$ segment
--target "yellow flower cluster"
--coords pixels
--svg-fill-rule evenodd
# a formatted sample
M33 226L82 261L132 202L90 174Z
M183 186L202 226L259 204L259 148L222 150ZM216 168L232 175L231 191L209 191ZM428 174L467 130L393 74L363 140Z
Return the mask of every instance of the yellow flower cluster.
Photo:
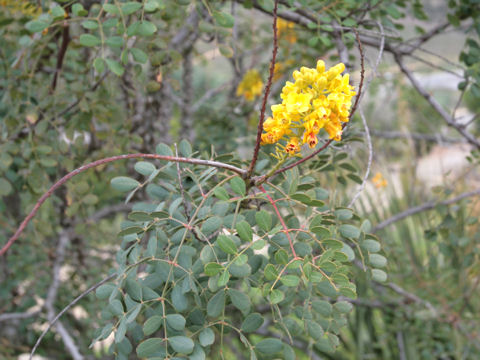
M237 96L244 96L246 100L251 101L256 97L262 94L263 88L263 83L260 75L258 71L254 69L247 71L243 78L238 86L236 93Z
M1 7L12 13L20 13L24 15L29 16L36 17L42 13L42 9L34 4L26 0L0 0L0 7Z
M272 105L272 116L265 120L263 127L262 145L277 143L284 138L287 142L284 148L289 155L294 155L299 152L302 145L306 143L313 149L318 143L317 135L323 127L328 134L330 138L339 141L342 134L342 123L348 122L350 113L351 100L354 95L353 86L349 85L349 74L341 75L345 68L344 64L340 63L326 71L324 61L318 60L316 68L303 67L293 72L294 83L288 81L281 92L282 104Z

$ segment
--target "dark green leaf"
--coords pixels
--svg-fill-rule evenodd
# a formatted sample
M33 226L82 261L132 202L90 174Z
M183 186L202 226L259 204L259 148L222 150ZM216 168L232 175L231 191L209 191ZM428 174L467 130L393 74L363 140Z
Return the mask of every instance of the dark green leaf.
M264 354L274 354L282 350L283 346L283 344L279 339L273 338L268 338L259 342L255 345L255 349Z
M47 28L50 24L50 22L43 21L37 20L32 20L25 24L25 28L29 31L33 33L38 32L40 32Z
M279 264L287 264L288 262L288 256L287 252L283 249L281 249L276 252L274 257L276 262Z
M278 275L278 272L274 266L275 265L269 264L265 267L264 271L264 275L267 280L271 281L276 279Z
M183 293L182 288L179 283L173 288L171 296L173 306L178 312L182 312L188 309L189 302L185 294Z
M103 300L109 298L110 295L116 287L112 284L103 284L96 289L96 295L98 299Z
M238 251L234 242L231 238L227 236L222 234L223 235L218 236L216 242L221 249L223 251L228 254L234 254Z
M163 323L163 319L160 315L155 315L147 319L143 326L143 331L146 336L150 335L157 331L161 326Z
M314 321L310 320L306 320L307 329L308 333L313 339L318 340L323 337L324 333L324 331L322 327L317 323Z
M112 72L118 76L122 76L125 70L123 66L118 62L114 60L110 59L105 59L107 66Z
M183 336L174 336L168 338L169 343L173 350L179 353L185 354L189 354L193 352L194 344L194 343L190 338Z
M11 185L6 179L2 178L0 178L0 196L4 196L7 195L11 193L13 189Z
M214 331L210 328L205 328L207 329L202 330L199 335L199 341L202 346L205 347L213 344L215 340L215 335Z
M126 332L127 328L127 322L125 317L123 317L120 322L116 330L115 335L115 343L120 343L125 337Z
M383 270L377 269L372 269L372 278L374 281L381 282L385 282L387 279L387 275Z
M204 268L204 271L207 276L214 276L218 274L219 272L223 270L223 266L217 263L211 262L209 263L207 263Z
M137 48L130 48L130 52L131 52L134 59L136 61L142 64L144 64L146 63L148 59L148 55L143 51Z
M89 20L84 20L81 25L85 28L90 30L94 30L98 28L99 26L97 21Z
M138 10L142 7L142 3L138 2L135 2L131 1L133 2L129 2L122 4L121 10L124 15L128 15L132 14Z
M284 300L285 296L284 292L278 289L274 289L270 292L269 299L272 304L277 304Z
M264 320L260 313L252 313L247 316L243 322L241 326L241 330L246 333L254 332L255 331L259 328L261 327L264 322Z
M294 287L298 285L300 280L296 275L283 275L280 279L281 283L288 287Z
M202 225L201 230L205 235L209 235L216 231L222 226L223 222L222 218L215 216L207 219Z
M369 262L375 267L381 268L386 266L387 262L387 260L384 256L377 254L370 254L369 257Z
M229 182L232 189L235 193L239 195L244 196L246 195L246 186L244 180L239 177L234 177L234 178L229 181L231 182Z
M341 234L341 235L347 238L349 238L358 239L360 235L360 230L356 227L352 225L346 224L344 224L339 227L339 230Z
M226 270L222 272L222 273L218 279L217 283L218 287L222 287L226 285L228 282L230 278L230 274L229 271Z
M119 48L123 46L124 44L124 42L123 37L119 36L114 36L107 38L105 42L108 46L113 47L117 47Z
M249 297L243 292L239 291L235 289L228 289L228 294L233 305L243 313L247 313L250 311L251 303Z
M245 221L241 221L237 223L236 228L237 231L239 236L243 241L247 242L251 242L253 238L253 231L250 225Z
M97 37L93 35L89 34L81 34L79 40L80 44L84 46L91 47L96 46L101 44L101 40Z
M255 217L257 225L263 230L268 232L271 228L272 224L272 219L271 215L267 211L263 210L260 211L255 213Z
M221 187L216 187L214 190L214 194L218 199L226 201L229 200L229 196L227 191L223 187L219 186Z
M136 29L136 34L142 36L150 36L154 34L157 30L157 27L152 23L148 21L144 20L145 21L140 22L137 28Z
M170 314L166 316L166 320L168 325L175 330L180 331L184 329L185 327L186 321L184 317L182 315L178 314Z
M72 8L72 12L75 16L79 16L79 17L88 15L88 11L84 9L83 5L78 3L74 4L73 4Z
M217 11L213 11L213 17L215 21L219 26L224 27L230 28L234 26L235 20L233 16L224 12Z
M164 347L164 340L161 338L150 338L142 342L137 346L136 351L138 357L143 358L148 357L154 354L159 351L158 350L159 348Z
M224 290L221 290L218 292L208 301L207 306L207 314L211 317L218 317L222 312L225 306L225 294Z
M352 309L353 307L351 303L344 301L340 301L334 304L334 308L341 313L349 313Z
M318 313L324 317L329 317L332 311L332 306L329 302L322 300L314 300L312 303L312 307L314 311Z
M329 229L323 226L315 226L310 229L310 231L311 231L316 235L318 239L322 239L330 237L331 234Z
M377 241L370 239L366 239L361 243L361 247L365 249L370 252L374 253L380 251L381 247L380 243Z

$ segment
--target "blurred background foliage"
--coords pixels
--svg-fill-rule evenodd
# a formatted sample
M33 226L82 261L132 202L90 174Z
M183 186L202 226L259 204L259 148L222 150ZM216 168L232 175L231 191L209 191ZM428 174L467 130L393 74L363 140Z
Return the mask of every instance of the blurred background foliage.
M480 91L480 6L476 0L440 1L432 0L352 1L280 0L279 51L270 104L278 103L281 89L295 67L312 66L320 57L330 65L343 60L351 73L353 85L358 85L360 64L353 28L357 28L366 56L367 79L374 76L361 103L369 126L373 148L373 163L365 188L353 208L371 223L371 230L378 235L389 263L387 284L374 283L359 266L353 273L359 295L340 335L340 345L335 353L298 351L298 358L363 359L478 359L480 355L479 275L479 147L462 136L462 129L478 140ZM237 87L248 70L257 69L264 85L267 79L271 49L273 0L218 1L162 0L132 1L56 1L0 0L0 244L4 244L41 195L57 179L81 165L108 156L137 152L155 153L158 143L174 144L187 139L201 155L235 153L241 161L250 157L262 98L237 95ZM55 306L59 311L79 293L103 278L115 262L120 224L131 205L123 205L123 195L110 187L110 179L120 175L137 176L130 162L113 163L79 175L48 200L20 240L0 262L0 358L15 359L30 351L48 319L42 308L50 285L60 233L70 238ZM369 153L361 118L357 114L345 132L346 140L305 166L305 171L315 170L316 181L330 189L330 206L347 206L363 179ZM91 294L62 318L86 358L109 358L101 347L88 349L103 305ZM450 126L400 69L399 62L403 60L427 94L433 95L456 123ZM50 331L37 353L52 359L69 359L56 332ZM375 75L371 70L384 40L385 50ZM27 312L28 316L11 319L8 314ZM146 201L148 196L139 192L134 201Z

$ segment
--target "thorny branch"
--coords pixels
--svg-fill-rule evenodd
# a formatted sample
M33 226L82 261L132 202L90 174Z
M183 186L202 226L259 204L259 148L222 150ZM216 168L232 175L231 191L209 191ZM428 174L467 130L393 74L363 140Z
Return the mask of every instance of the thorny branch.
M254 150L251 162L248 170L245 177L249 178L253 172L258 156L263 128L263 125L265 118L266 105L273 79L275 65L278 47L278 39L277 18L278 0L275 0L273 12L273 47L271 63L270 64L269 75L263 98L261 110L260 117L257 130L257 136Z

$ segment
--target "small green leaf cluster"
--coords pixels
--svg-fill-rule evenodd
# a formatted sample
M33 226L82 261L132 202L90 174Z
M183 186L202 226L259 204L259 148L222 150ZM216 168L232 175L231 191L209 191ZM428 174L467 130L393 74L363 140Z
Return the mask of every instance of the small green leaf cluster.
M347 324L346 315L353 309L348 299L356 298L356 287L351 280L352 264L356 259L371 269L374 280L385 281L386 275L382 270L387 260L379 254L380 244L370 233L370 222L360 223L360 218L349 208L330 208L328 190L319 187L319 182L309 175L300 180L295 169L274 183L264 184L265 193L256 188L248 189L243 179L237 176L188 164L181 164L182 184L178 184L178 170L175 164L168 163L158 168L149 162L141 161L134 168L145 180L139 181L125 176L112 179L112 186L119 191L129 192L128 200L143 187L150 201L136 204L121 229L122 245L117 254L116 282L97 288L97 296L109 302L101 316L107 324L98 331L96 341L105 339L114 331L115 341L110 350L120 359L126 359L134 349L139 357L153 359L187 356L191 359L204 359L208 356L217 356L226 337L238 339L246 352L254 359L276 354L288 359L296 358L290 342L294 338L313 343L317 351L332 352L339 344L339 331ZM185 140L180 147L181 156L190 156L193 150ZM172 156L172 150L162 143L156 150L162 154Z
M457 1L451 0L449 3L449 7L453 12L447 15L447 19L453 26L457 27L461 26L462 22L467 19L472 19L473 22L470 26L470 35L466 40L464 48L460 54L459 59L465 66L464 76L465 80L459 83L458 86L459 90L464 90L468 87L472 97L478 100L480 97L480 70L478 65L480 57L480 43L478 39L480 35L480 11L477 2L472 0L464 1Z

